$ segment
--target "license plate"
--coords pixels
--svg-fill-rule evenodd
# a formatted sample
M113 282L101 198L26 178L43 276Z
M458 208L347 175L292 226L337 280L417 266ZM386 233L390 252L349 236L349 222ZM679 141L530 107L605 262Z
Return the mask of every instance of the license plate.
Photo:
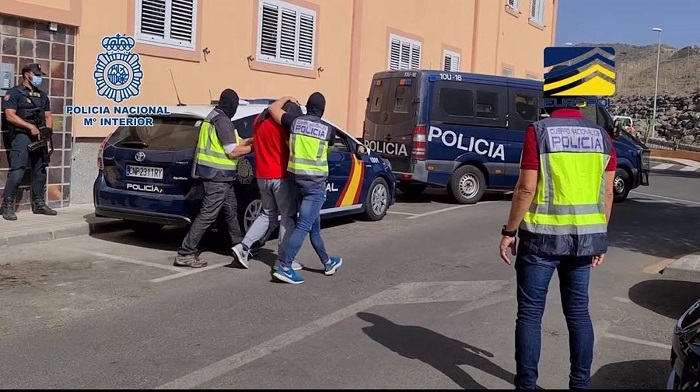
M126 175L130 177L144 178L151 179L163 179L163 169L156 167L148 167L136 166L126 165Z

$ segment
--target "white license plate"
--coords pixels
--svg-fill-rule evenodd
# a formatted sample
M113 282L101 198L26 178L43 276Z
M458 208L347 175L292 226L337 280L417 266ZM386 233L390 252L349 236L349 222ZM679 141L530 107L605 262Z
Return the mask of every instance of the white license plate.
M163 168L153 167L148 167L136 166L126 165L126 175L130 177L134 177L152 179L163 179Z

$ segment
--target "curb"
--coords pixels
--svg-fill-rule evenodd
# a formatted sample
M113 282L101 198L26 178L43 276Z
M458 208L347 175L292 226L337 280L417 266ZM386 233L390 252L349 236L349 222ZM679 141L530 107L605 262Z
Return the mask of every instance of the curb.
M670 278L688 281L691 281L700 283L700 253L696 253L681 257L669 265L662 271L662 275Z
M85 235L90 235L117 231L125 229L125 224L120 220L109 220L100 222L88 223L84 222L82 223L66 225L55 228L48 228L48 230L30 230L22 232L16 232L0 236L0 247L9 247L34 243L74 237Z

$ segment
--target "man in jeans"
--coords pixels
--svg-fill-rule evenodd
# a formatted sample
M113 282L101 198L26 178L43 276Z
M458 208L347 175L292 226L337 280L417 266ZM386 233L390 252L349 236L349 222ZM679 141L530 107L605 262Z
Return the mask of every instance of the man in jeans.
M515 264L517 279L517 300L518 306L515 336L515 357L517 369L514 385L518 389L536 389L541 345L541 325L549 283L555 270L558 272L563 310L569 331L570 363L570 389L585 389L589 387L591 366L593 357L594 334L588 307L589 301L588 291L591 268L602 264L608 246L607 231L613 200L613 184L616 167L616 156L611 138L603 128L585 118L577 107L549 110L550 117L536 122L527 128L522 151L520 176L514 194L509 218L501 233L500 256L508 264L512 264L507 255L509 247L512 254L516 254L516 234L520 237Z
M299 188L302 199L299 209L299 216L295 228L287 241L283 246L283 252L280 256L280 265L272 275L285 283L300 284L305 280L293 270L292 264L303 244L305 237L309 232L312 244L324 267L324 275L333 275L342 264L341 257L329 257L320 234L320 212L326 197L326 186L328 175L328 155L329 143L335 139L334 128L321 119L325 110L325 98L320 92L314 92L309 98L306 105L307 115L300 116L285 112L283 105L294 98L286 97L273 103L269 108L271 116L280 124L290 131L290 154L287 171L290 177Z
M256 219L246 234L242 242L232 248L235 260L245 268L249 268L248 260L251 248L255 242L260 240L272 229L277 226L279 217L278 255L283 254L283 246L294 229L294 223L297 210L296 206L297 194L296 184L292 183L287 174L287 166L289 158L289 132L271 117L268 108L255 119L253 126L255 158L255 174L260 192L263 212ZM299 105L291 101L287 101L284 105L285 112L296 117L303 115ZM299 271L304 267L295 261L292 268Z
M216 221L222 209L228 228L232 244L239 243L241 236L240 229L237 217L237 203L235 193L233 189L236 177L237 158L252 152L252 139L246 139L238 140L237 133L233 126L232 119L238 108L239 98L236 92L230 89L226 89L221 94L218 104L207 117L203 120L200 128L199 139L193 164L193 177L203 179L204 196L199 214L192 223L175 259L174 265L195 268L205 267L207 263L199 258L197 247L204 234Z

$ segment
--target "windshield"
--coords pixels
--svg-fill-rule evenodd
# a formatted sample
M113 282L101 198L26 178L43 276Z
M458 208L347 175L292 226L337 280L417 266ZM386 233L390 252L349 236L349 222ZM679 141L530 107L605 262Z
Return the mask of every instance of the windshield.
M201 121L195 118L185 117L153 117L153 126L123 126L118 128L111 139L111 143L118 147L135 148L149 150L172 151L176 151L195 148L198 138L199 128L197 122Z

